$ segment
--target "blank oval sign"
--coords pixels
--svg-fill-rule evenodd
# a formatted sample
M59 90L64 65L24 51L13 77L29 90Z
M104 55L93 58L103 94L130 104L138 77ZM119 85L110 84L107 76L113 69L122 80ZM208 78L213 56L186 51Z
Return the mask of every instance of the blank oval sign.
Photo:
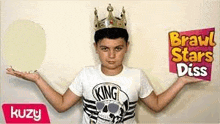
M45 33L42 27L38 24L28 20L17 20L10 24L4 35L3 39L2 50L5 61L7 65L11 65L14 69L21 71L28 71L35 70L39 69L42 62L44 58L46 49L46 42Z

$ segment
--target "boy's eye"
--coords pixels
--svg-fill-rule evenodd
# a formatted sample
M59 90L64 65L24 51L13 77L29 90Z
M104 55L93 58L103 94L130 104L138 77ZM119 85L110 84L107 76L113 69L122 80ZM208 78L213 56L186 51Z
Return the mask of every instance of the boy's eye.
M115 50L118 51L122 50L122 48L120 47L116 47Z
M106 51L109 49L105 47L102 47L101 50Z

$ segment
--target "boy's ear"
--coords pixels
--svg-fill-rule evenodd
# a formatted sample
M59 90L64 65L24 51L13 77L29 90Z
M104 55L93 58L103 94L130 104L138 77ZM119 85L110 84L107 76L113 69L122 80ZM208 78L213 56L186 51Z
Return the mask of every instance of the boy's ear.
M94 43L93 44L96 52L97 54L97 46L96 42Z
M130 46L130 42L129 41L125 44L127 45L127 48L126 53L128 51Z

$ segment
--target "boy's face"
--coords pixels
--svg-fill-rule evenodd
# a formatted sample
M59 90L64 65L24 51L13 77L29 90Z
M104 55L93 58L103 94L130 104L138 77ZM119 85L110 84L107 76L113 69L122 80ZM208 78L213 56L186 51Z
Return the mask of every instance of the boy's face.
M126 44L125 40L123 38L111 39L105 38L101 40L96 44L95 42L94 45L96 49L97 54L98 54L103 67L110 69L116 69L116 68L121 66L124 58L125 53L128 51L129 44L128 43Z

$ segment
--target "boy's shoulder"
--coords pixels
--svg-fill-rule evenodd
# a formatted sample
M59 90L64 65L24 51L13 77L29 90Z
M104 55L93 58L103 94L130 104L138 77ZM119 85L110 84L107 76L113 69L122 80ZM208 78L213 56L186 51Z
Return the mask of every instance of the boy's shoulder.
M126 72L129 73L135 74L139 74L143 73L142 69L134 67L123 66L125 67L125 74Z
M100 65L89 65L91 66L87 66L83 67L83 70L98 70Z
M126 69L131 70L135 70L133 71L137 70L135 71L141 71L142 69L135 67L124 66Z
M86 66L82 68L81 72L86 73L93 73L98 72L99 68L99 65L92 65L90 66Z

